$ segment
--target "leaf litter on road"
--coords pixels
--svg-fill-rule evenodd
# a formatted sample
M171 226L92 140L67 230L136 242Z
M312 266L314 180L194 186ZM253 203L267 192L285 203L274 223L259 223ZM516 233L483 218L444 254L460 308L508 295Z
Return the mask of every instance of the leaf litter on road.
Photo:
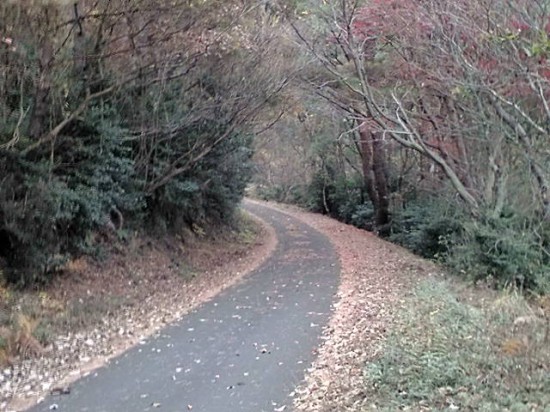
M318 349L318 357L308 370L305 381L293 391L294 407L297 411L320 412L359 411L364 401L363 387L364 383L363 369L367 361L375 357L392 324L394 310L402 304L402 297L419 276L437 272L437 267L400 247L384 241L370 233L323 216L307 212L292 206L280 205L276 207L312 226L330 239L340 258L341 282L332 308L333 313L328 325L323 328L322 344ZM270 204L262 203L269 208Z

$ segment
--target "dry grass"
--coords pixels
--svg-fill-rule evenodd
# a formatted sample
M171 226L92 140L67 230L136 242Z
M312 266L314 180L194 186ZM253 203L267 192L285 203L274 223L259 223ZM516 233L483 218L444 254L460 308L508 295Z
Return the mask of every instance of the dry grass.
M18 313L11 327L0 327L0 365L5 366L12 365L16 358L26 358L30 356L40 356L44 350L41 344L36 338L34 334L41 320Z

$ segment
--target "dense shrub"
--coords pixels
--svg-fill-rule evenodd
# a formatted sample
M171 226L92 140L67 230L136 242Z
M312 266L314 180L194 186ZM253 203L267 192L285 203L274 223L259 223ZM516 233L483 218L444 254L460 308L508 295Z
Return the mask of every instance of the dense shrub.
M306 205L306 200L307 184L303 183L297 183L287 187L282 185L270 184L272 185L258 184L253 185L253 194L262 200L282 202L299 205Z
M415 201L408 204L401 210L394 213L391 233L388 239L397 243L424 257L431 258L441 258L447 254L455 239L462 232L462 223L467 217L458 209L432 199L427 199L423 202Z
M346 177L341 177L335 181L331 192L328 197L332 216L346 223L350 223L362 228L368 228L372 217L372 207L370 203L366 198L363 185L362 178L355 175L350 178Z
M146 219L159 231L169 229L176 230L184 225L220 223L229 219L242 197L252 171L251 162L250 137L236 133L216 146L194 167L173 179L152 194L144 193L143 177L136 171L134 163L135 152L132 147L125 143L124 130L115 127L117 117L109 110L92 110L87 118L69 128L71 135L60 137L53 164L49 152L37 152L27 157L4 152L0 153L0 174L3 178L0 183L0 256L7 264L6 278L9 282L27 285L40 281L47 281L53 271L70 255L91 251L95 246L91 233L98 231L112 231L120 228L124 221L137 224ZM177 147L164 147L166 157L154 159L158 162L177 154ZM182 142L193 138L190 133L181 137ZM107 113L115 119L110 122Z
M0 174L4 177L0 183L0 255L6 260L10 270L6 271L6 276L9 281L25 285L39 280L44 281L53 270L62 263L67 255L84 251L89 244L89 235L92 230L119 225L122 213L138 211L142 205L142 197L133 172L132 152L120 144L121 133L101 121L92 110L86 121L71 128L77 139L60 137L59 148L54 154L37 152L25 157L7 152L0 153Z
M359 176L341 177L329 181L322 173L315 175L312 181L306 189L304 197L303 205L312 211L316 212L325 213L339 220L356 226L361 228L370 229L373 216L373 209L371 203L367 200L362 180Z
M156 227L169 227L177 229L183 225L217 223L228 220L242 198L246 186L252 174L252 164L250 160L252 155L250 136L235 133L230 137L225 139L212 150L192 168L185 173L180 174L165 185L147 197L147 213ZM160 163L168 162L171 157L179 155L176 145L166 149L165 157L154 160ZM184 144L187 139L192 139L194 131L190 131L180 139ZM201 133L208 133L208 130L201 130ZM220 130L211 130L212 134Z
M436 202L433 198L431 202L418 202L410 204L400 212L395 214L390 239L425 257L437 259L447 265L457 273L475 281L490 278L498 285L514 285L534 290L542 291L547 290L550 278L549 232L544 223L534 222L520 215L509 212L500 216L483 215L475 218L467 214L458 207L441 200Z
M511 215L506 217L492 218L485 218L478 221L473 220L466 222L461 236L457 238L447 256L446 261L451 267L474 280L483 279L489 277L502 284L507 285L512 284L520 287L542 292L549 286L550 276L550 258L548 246L548 232L536 230L533 223L518 216Z
M56 224L61 210L61 203L55 193L62 190L61 185L40 178L40 169L24 162L19 158L3 153L0 159L0 173L3 177L0 187L0 253L9 268L4 274L7 280L28 282L47 271L52 264L55 256L60 252L62 240L58 238L57 233L58 228ZM60 225L59 229L64 230Z

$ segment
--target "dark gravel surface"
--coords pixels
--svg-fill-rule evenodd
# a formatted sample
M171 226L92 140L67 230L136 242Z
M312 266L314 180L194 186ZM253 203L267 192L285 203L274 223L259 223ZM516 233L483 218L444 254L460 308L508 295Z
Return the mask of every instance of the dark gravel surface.
M292 409L292 392L315 357L322 329L330 317L331 304L338 287L339 275L338 259L327 237L293 217L257 204L247 203L244 207L273 226L279 242L274 254L259 268L237 285L229 288L176 323L161 331L160 335L144 342L72 386L69 394L50 397L30 411L47 411L54 410L75 412L164 411L238 412L287 411Z

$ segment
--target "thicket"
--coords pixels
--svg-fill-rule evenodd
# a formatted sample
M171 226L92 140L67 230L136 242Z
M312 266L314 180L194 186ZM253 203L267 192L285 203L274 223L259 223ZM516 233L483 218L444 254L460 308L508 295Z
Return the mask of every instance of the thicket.
M284 86L276 65L268 62L270 45L278 33L256 32L249 24L265 17L263 11L244 2L212 2L200 5L185 1L142 0L130 3L112 0L63 2L28 1L4 2L0 7L0 271L10 283L27 286L46 281L71 256L82 253L92 253L103 241L139 228L160 231L217 224L230 219L252 174L251 124Z
M39 280L45 280L45 276L63 264L68 255L88 251L95 245L91 236L95 230L112 230L113 221L122 226L121 216L137 212L143 207L143 195L134 169L131 148L120 144L121 135L110 127L104 130L101 120L96 117L92 108L87 126L84 119L78 130L74 129L70 136L58 136L59 154L52 159L52 150L36 151L27 156L9 151L0 152L0 167L3 178L0 187L0 249L7 265L5 276L9 282L29 284Z

